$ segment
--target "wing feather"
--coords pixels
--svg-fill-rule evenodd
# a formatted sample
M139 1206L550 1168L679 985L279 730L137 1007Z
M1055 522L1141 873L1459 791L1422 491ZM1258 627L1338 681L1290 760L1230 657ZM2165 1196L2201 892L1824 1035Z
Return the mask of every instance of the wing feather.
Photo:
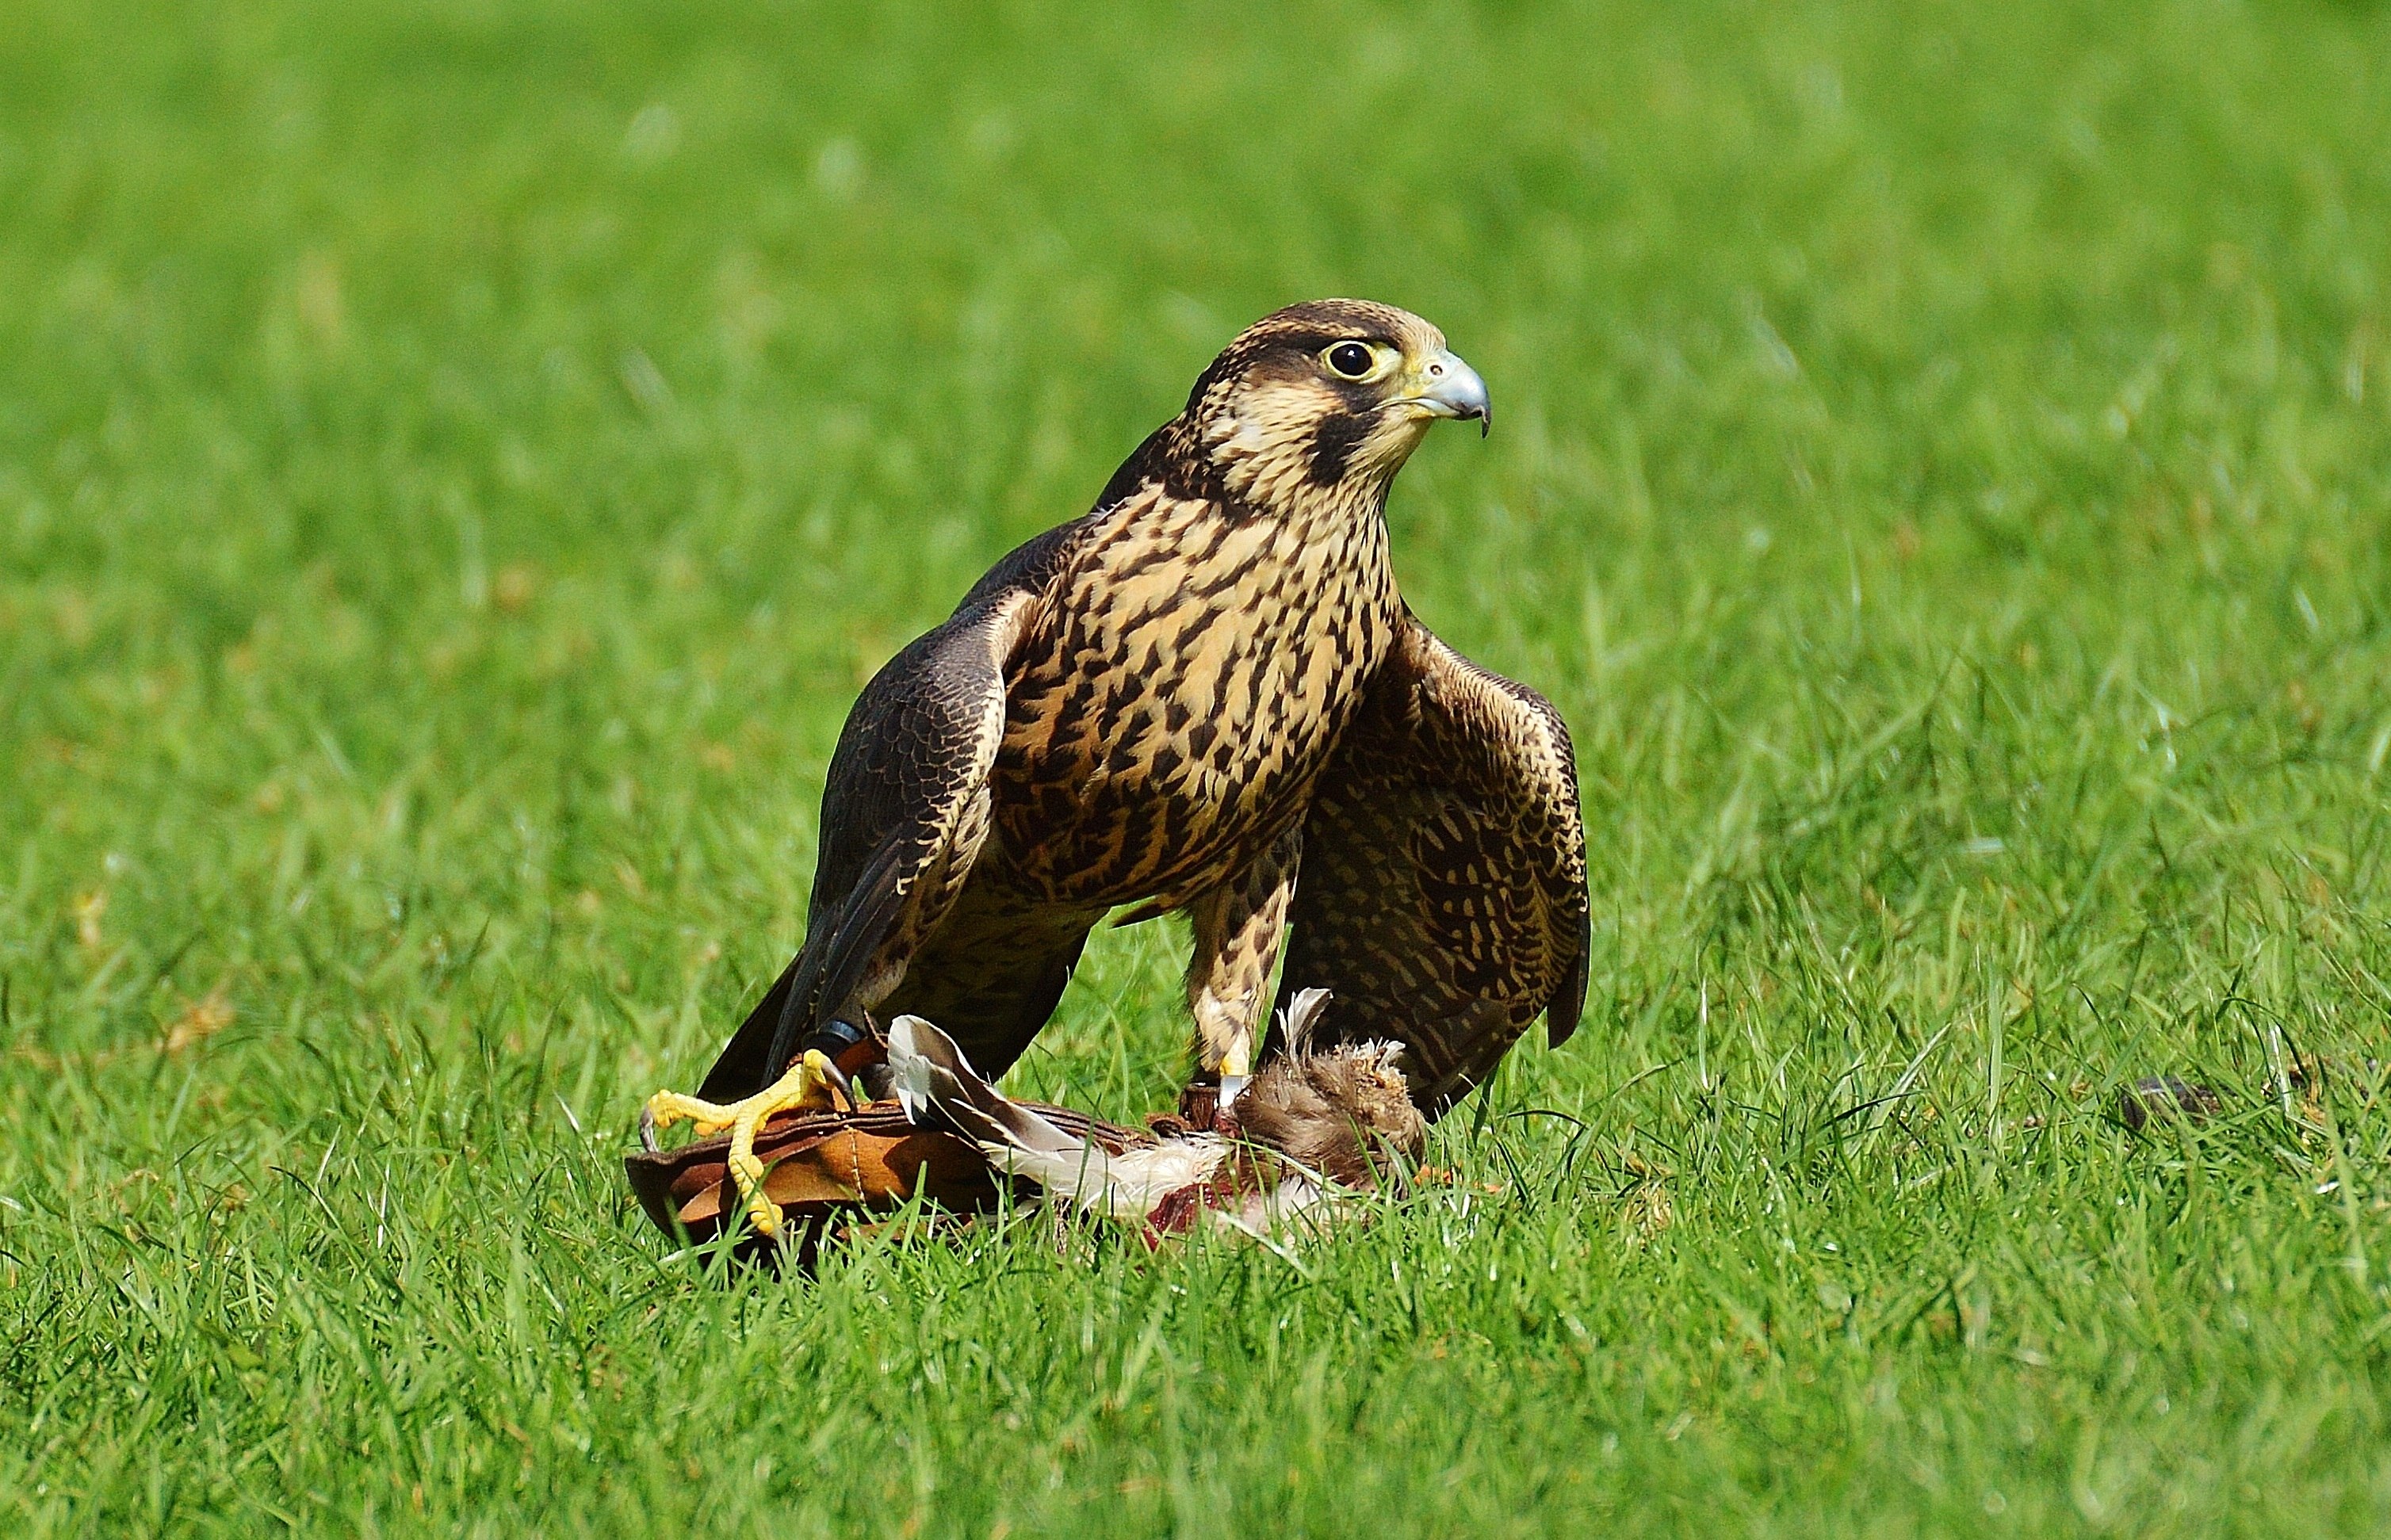
M844 1006L864 981L921 882L950 862L967 866L972 852L957 848L985 831L984 802L1004 726L1007 665L1038 602L1040 586L1028 581L999 585L985 581L949 622L913 642L881 669L859 698L835 749L823 797L821 844L805 945L728 1044L705 1079L701 1095L725 1100L769 1084L806 1038Z
M945 1124L976 1143L996 1169L1036 1183L1048 1196L1110 1218L1140 1218L1150 1213L1166 1194L1212 1176L1225 1153L1221 1140L1206 1136L1108 1152L1099 1142L1071 1135L1036 1110L1004 1096L977 1072L953 1040L927 1020L901 1014L890 1025L888 1068L896 1094L917 1126Z
M1407 615L1402 635L1317 787L1303 832L1303 858L1280 995L1282 1008L1305 988L1327 988L1335 1000L1313 1034L1317 1045L1382 1038L1402 1044L1414 1098L1434 1118L1481 1083L1540 1012L1556 1046L1575 1029L1587 984L1589 932L1584 841L1572 748L1559 714L1536 692L1471 664Z

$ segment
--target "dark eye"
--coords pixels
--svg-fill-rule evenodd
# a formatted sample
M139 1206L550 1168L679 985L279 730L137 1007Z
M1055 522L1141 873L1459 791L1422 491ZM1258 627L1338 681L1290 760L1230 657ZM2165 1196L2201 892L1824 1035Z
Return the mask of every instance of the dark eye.
M1359 379L1370 373L1376 361L1372 350L1364 343L1350 340L1332 345L1324 355L1324 362L1332 372L1349 379Z

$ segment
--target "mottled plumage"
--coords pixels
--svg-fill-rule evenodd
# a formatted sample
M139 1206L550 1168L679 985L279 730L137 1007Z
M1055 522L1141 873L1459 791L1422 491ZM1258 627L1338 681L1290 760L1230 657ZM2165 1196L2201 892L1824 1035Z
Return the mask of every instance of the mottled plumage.
M821 844L806 945L728 1046L703 1089L717 1101L757 1091L836 1021L865 1027L906 1013L936 1022L988 1074L1002 1074L1048 1020L1092 926L1118 905L1189 913L1196 935L1188 988L1202 1077L1248 1071L1287 923L1293 925L1286 987L1334 990L1323 1040L1398 1043L1419 1105L1432 1116L1480 1080L1540 1010L1557 1043L1574 1024L1584 988L1586 904L1578 802L1566 730L1541 697L1474 668L1434 639L1403 608L1392 575L1383 508L1389 480L1437 417L1486 417L1483 387L1424 320L1381 304L1329 300L1278 312L1243 333L1201 375L1183 411L1131 455L1088 515L1034 539L997 564L942 625L897 654L862 692L836 747L822 808Z
M1541 1012L1556 1047L1574 1030L1586 989L1588 916L1585 859L1571 744L1560 717L1539 694L1469 663L1409 617L1317 787L1305 821L1303 877L1295 892L1282 995L1310 985L1332 989L1338 1004L1320 1028L1322 1042L1384 1039L1401 1042L1413 1098L1433 1118L1480 1083Z

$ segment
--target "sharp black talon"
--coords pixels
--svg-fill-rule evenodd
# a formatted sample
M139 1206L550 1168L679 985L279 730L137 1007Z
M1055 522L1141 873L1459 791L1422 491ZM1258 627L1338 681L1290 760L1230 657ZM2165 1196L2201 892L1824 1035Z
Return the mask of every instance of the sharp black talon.
M837 1064L835 1060L825 1057L823 1064L830 1084L846 1102L850 1112L863 1105L856 1094L849 1077Z
M829 1083L847 1102L850 1110L860 1108L864 1102L856 1093L849 1078L837 1062L842 1055L868 1040L871 1034L868 1028L839 1019L833 1019L808 1038L800 1047L800 1056L808 1051L819 1052L827 1065Z
M639 1132L641 1148L646 1153L659 1153L659 1146L656 1137L656 1123L653 1108L642 1104L639 1121Z

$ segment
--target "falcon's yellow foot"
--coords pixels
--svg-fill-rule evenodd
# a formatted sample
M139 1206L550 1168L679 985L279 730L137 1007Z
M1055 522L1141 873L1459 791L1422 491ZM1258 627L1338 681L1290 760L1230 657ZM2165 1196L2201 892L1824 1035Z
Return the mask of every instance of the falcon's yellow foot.
M764 1166L755 1151L756 1132L770 1118L784 1110L836 1110L839 1105L833 1093L847 1094L846 1077L822 1052L808 1048L778 1082L753 1096L730 1104L717 1104L671 1091L657 1091L644 1105L641 1115L642 1142L653 1149L653 1129L681 1122L692 1122L700 1137L729 1129L731 1136L728 1158L730 1171L752 1227L767 1238L777 1237L783 1220L782 1211L763 1190Z

